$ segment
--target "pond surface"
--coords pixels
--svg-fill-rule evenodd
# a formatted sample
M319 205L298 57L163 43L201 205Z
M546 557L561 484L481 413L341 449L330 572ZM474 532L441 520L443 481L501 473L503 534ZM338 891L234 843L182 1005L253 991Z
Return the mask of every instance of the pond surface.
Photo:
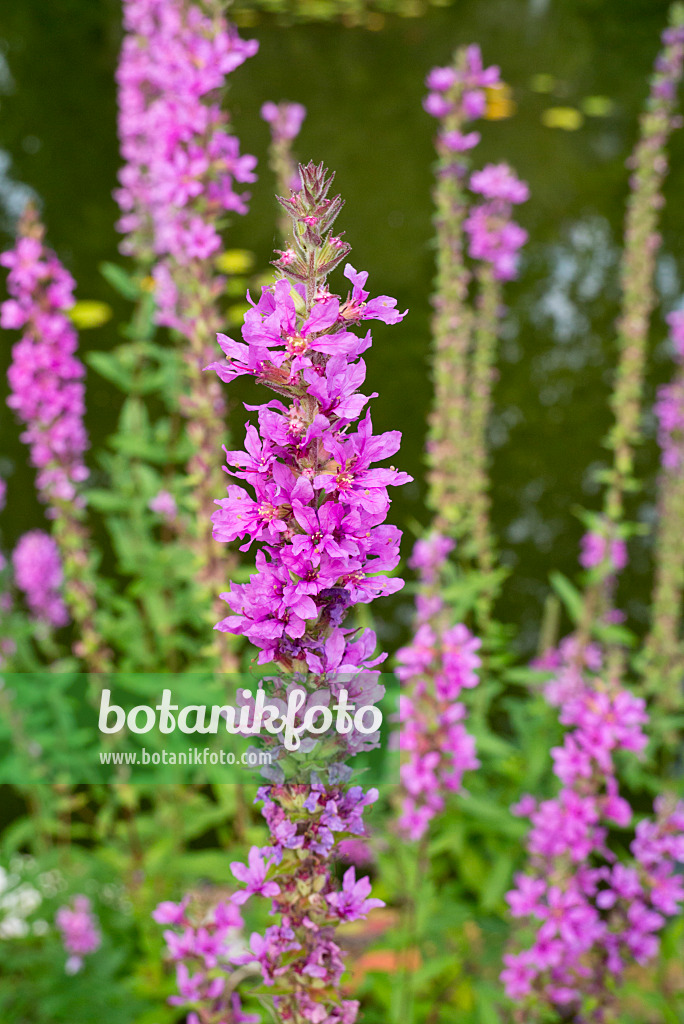
M228 245L253 250L259 266L266 266L274 240L273 182L266 163L267 129L257 114L265 99L303 101L309 112L297 146L301 158L323 160L337 172L337 185L348 202L339 221L353 247L353 265L369 270L372 291L394 295L410 314L399 328L377 328L367 368L378 429L401 428L405 439L398 463L418 480L395 499L391 518L410 533L412 524L426 522L420 464L430 389L426 371L432 278L431 217L432 120L421 109L424 76L432 65L446 63L457 44L479 41L487 63L498 63L512 89L518 112L508 120L485 123L478 158L484 162L507 159L530 184L532 199L519 213L531 236L519 282L507 289L508 307L492 426L494 516L505 562L513 568L500 612L520 626L523 646L532 646L551 569L573 573L581 529L574 510L597 502L590 471L605 457L601 442L609 424L606 400L614 354L617 260L627 183L625 166L668 6L659 0L462 0L417 18L375 17L373 31L326 23L285 27L257 12L241 33L260 39L260 53L232 76L228 101L243 150L259 156L260 172L249 214L231 227ZM117 259L116 209L111 197L118 165L113 77L120 38L118 2L109 0L23 0L2 6L0 44L5 67L0 78L0 212L5 233L28 188L41 198L50 240L78 280L78 298L108 301L123 318L127 311L98 273L99 262ZM674 142L658 279L665 312L679 301L684 223L684 160L684 132ZM11 509L4 513L7 540L41 521L42 513L33 496L31 473L2 393L0 472L11 473ZM89 430L96 446L113 427L120 396L91 373L88 382ZM649 583L647 546L635 552L632 578L624 599L635 624L643 623ZM642 519L652 516L655 452L652 440L641 450L641 466L647 484L636 505ZM398 638L409 613L408 600L398 598L384 610L383 639L391 644ZM654 327L651 388L669 372L661 314ZM107 348L118 342L115 321L82 334L82 347ZM548 127L548 108L572 108L576 113L550 114L574 129ZM0 348L3 387L10 342L7 334Z

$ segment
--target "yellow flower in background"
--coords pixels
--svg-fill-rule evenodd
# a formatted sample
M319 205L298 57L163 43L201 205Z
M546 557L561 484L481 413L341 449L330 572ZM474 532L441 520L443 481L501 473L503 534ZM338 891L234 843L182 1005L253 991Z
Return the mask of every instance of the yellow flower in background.
M504 82L497 86L486 88L486 108L484 116L486 120L498 120L510 117L516 112L517 106L514 100L511 87Z
M95 300L82 300L76 302L74 306L68 311L68 315L75 327L80 330L100 327L111 319L113 312L112 308L106 303Z
M585 115L593 117L607 117L614 111L615 105L609 97L598 95L586 97L582 103L582 109Z
M573 131L578 129L582 126L584 119L582 112L576 108L570 107L552 107L543 111L541 115L541 121L544 126L551 128L556 128L568 131Z
M220 272L232 275L246 274L253 268L255 260L254 254L247 250L234 249L221 252L215 259L215 266Z

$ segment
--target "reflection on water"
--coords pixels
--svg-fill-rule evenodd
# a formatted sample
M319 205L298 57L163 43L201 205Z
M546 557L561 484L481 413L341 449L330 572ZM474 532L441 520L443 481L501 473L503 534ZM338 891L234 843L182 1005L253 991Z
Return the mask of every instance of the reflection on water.
M10 231L28 201L36 198L34 191L28 186L13 179L10 172L12 163L10 155L5 150L0 150L0 223L6 232Z

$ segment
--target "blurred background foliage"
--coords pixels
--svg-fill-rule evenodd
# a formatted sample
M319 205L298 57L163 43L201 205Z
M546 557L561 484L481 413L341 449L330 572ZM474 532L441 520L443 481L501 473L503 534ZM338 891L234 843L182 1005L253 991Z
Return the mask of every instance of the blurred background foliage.
M395 295L410 312L396 339L379 326L368 375L382 385L374 411L379 427L398 426L404 431L401 465L420 479L425 417L431 393L427 372L432 264L430 199L433 125L421 107L426 70L447 61L456 45L477 40L487 62L500 63L511 98L484 128L482 160L508 159L531 185L532 200L520 214L531 235L520 280L507 290L509 307L492 427L494 516L506 564L515 569L499 608L504 619L518 623L523 649L533 649L550 566L572 573L581 529L572 512L576 503L592 505L591 467L605 458L600 442L608 424L606 398L614 354L615 268L627 184L625 166L668 4L659 0L461 0L443 5L407 3L250 3L233 8L244 33L260 39L260 54L233 76L227 101L245 151L257 154L261 168L248 217L235 220L228 244L254 252L257 267L266 267L274 243L273 182L265 157L269 131L258 115L263 100L287 98L305 103L309 112L298 145L300 156L328 162L347 201L342 224L354 248L352 263L370 271L373 290ZM0 146L0 204L6 233L28 187L41 198L52 244L78 279L78 298L110 305L117 316L82 334L82 348L112 348L126 305L100 276L99 263L118 259L112 195L118 164L113 76L121 36L118 0L21 0L0 12ZM3 470L24 500L14 505L7 539L42 521L15 423L2 401ZM678 267L684 236L684 207L669 203L657 281L667 309L680 294ZM88 424L95 447L113 430L120 393L91 371L88 380ZM633 626L643 627L648 583L648 551L644 548L634 554L635 579L626 600ZM400 595L380 610L381 641L395 647L407 622L408 604ZM396 497L393 520L403 527L425 519L419 481ZM641 468L650 484L637 509L640 519L651 519L655 447L649 444L641 451ZM684 183L684 137L675 135L667 194L676 196ZM654 376L668 372L660 320L656 318ZM3 346L0 360L5 370L10 346Z
M368 363L377 429L399 427L405 434L399 464L417 479L396 496L391 519L404 529L407 554L415 524L426 522L421 479L426 414L432 394L427 369L433 262L431 216L432 121L421 108L426 70L447 63L456 45L479 42L486 62L499 64L511 91L491 106L479 155L483 162L507 159L530 184L532 199L519 213L530 235L519 280L510 287L492 425L494 521L506 565L515 570L505 585L498 616L517 627L521 653L534 651L551 568L573 576L581 528L573 509L597 504L593 471L607 458L601 443L609 425L607 399L615 358L616 272L627 188L626 165L668 5L664 0L375 0L239 0L232 9L243 35L259 39L260 54L233 75L227 101L243 151L257 154L260 168L249 215L230 227L228 246L251 253L256 272L266 269L276 239L274 185L267 163L268 128L258 116L264 100L302 101L309 112L296 148L303 159L323 160L337 172L337 185L348 203L339 223L353 247L352 264L370 271L372 292L393 294L410 315L392 336L378 323ZM120 41L119 0L21 0L0 8L0 227L8 244L15 216L30 193L40 199L50 241L77 279L82 351L112 349L131 308L99 272L103 261L120 262L113 191L118 164L114 75ZM523 745L491 736L474 710L484 760L497 763L496 774L475 773L458 815L445 816L427 851L399 851L381 834L376 845L378 896L405 893L415 918L401 928L395 910L378 919L380 948L366 951L368 935L346 937L355 954L354 981L365 998L368 1024L404 1020L405 974L417 967L410 997L416 1021L491 1024L502 1020L497 976L505 933L503 896L515 866L522 826L505 809L524 787L544 789L549 783L548 748L559 728L540 697L507 708ZM14 948L0 984L0 1018L14 1022L91 1021L94 1004L105 1023L161 1024L175 1017L162 1003L172 984L162 974L159 930L148 918L156 901L199 879L218 886L227 880L225 846L243 850L262 836L239 789L138 799L124 792L106 815L87 818L69 851L45 852L40 873L68 862L70 890L95 892L108 940L89 986L65 986L57 941ZM27 529L44 524L18 429L4 403L9 345L0 346L0 474L8 478L12 499L3 519L8 547ZM666 313L681 297L684 206L672 200L684 189L684 132L674 136L657 284ZM634 1020L678 1023L677 997L684 985L677 959L680 925L671 930L661 973L648 981L638 971L632 980ZM122 393L91 369L88 375L88 425L94 449L115 429ZM637 633L644 630L651 569L647 540L634 543L629 592L619 596ZM411 616L411 599L401 594L374 609L381 643L391 650L406 638ZM650 440L639 452L639 469L646 483L630 512L644 523L654 519L655 424L647 422ZM661 312L655 318L648 402L669 369ZM4 848L21 848L29 828L19 800L10 796L3 812L13 823ZM30 998L14 984L29 968L46 985ZM135 915L136 933L128 934L121 909ZM237 433L245 413L236 405L231 418ZM39 803L31 809L37 826L47 812ZM420 867L427 853L434 863L430 878ZM107 1016L93 997L108 992ZM94 487L106 480L92 459ZM107 551L104 530L95 538Z

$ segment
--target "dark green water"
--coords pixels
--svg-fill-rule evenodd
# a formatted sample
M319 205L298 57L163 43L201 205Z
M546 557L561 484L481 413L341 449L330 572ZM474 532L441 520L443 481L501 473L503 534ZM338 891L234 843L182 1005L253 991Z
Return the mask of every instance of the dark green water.
M530 183L532 195L520 218L531 234L520 281L508 290L509 315L503 343L492 433L494 514L506 563L514 567L501 612L522 626L525 643L531 644L550 569L573 572L581 529L572 509L597 503L587 468L603 459L601 440L609 424L605 401L614 357L615 269L627 184L624 162L635 139L636 121L668 6L660 0L458 0L419 19L387 19L381 32L318 24L284 28L262 16L244 33L260 39L260 54L233 74L229 102L244 151L258 155L261 169L249 216L234 223L229 244L254 250L261 266L266 264L274 238L273 184L266 163L267 129L257 114L264 99L303 101L310 111L298 144L301 157L327 161L347 202L340 224L353 246L353 265L370 270L373 291L394 294L411 313L400 327L374 329L375 345L368 361L370 387L382 395L374 404L377 428L400 427L405 436L399 464L420 479L425 417L431 395L426 370L432 266L430 204L433 121L421 109L424 75L431 66L447 62L456 44L479 41L488 63L499 63L519 107L513 119L485 124L479 156L484 162L507 158ZM103 299L125 314L96 269L103 259L116 259L115 206L111 198L118 164L113 76L119 43L119 8L116 0L5 0L0 6L0 47L8 68L0 103L0 145L11 161L0 176L3 229L11 227L11 206L22 198L15 183L33 188L42 201L50 240L79 281L78 297ZM658 282L666 309L678 301L684 232L684 131L674 142ZM41 520L23 450L2 396L0 472L10 473L10 506L2 519L8 540ZM613 104L608 117L588 117L576 132L545 127L540 118L545 107L578 105L595 95L608 97ZM88 399L90 432L97 446L113 426L120 396L90 373ZM626 602L635 623L644 622L649 567L647 546L636 551ZM426 521L419 481L396 499L392 520L409 529L412 521ZM652 442L642 449L642 467L647 485L636 506L642 519L652 515L654 455ZM669 372L660 318L654 330L651 386ZM384 623L385 640L392 642L408 613L408 601L396 599ZM115 325L82 333L82 347L106 348L117 342ZM530 79L541 72L555 77L550 95L534 91ZM7 334L0 345L3 380L11 339Z

